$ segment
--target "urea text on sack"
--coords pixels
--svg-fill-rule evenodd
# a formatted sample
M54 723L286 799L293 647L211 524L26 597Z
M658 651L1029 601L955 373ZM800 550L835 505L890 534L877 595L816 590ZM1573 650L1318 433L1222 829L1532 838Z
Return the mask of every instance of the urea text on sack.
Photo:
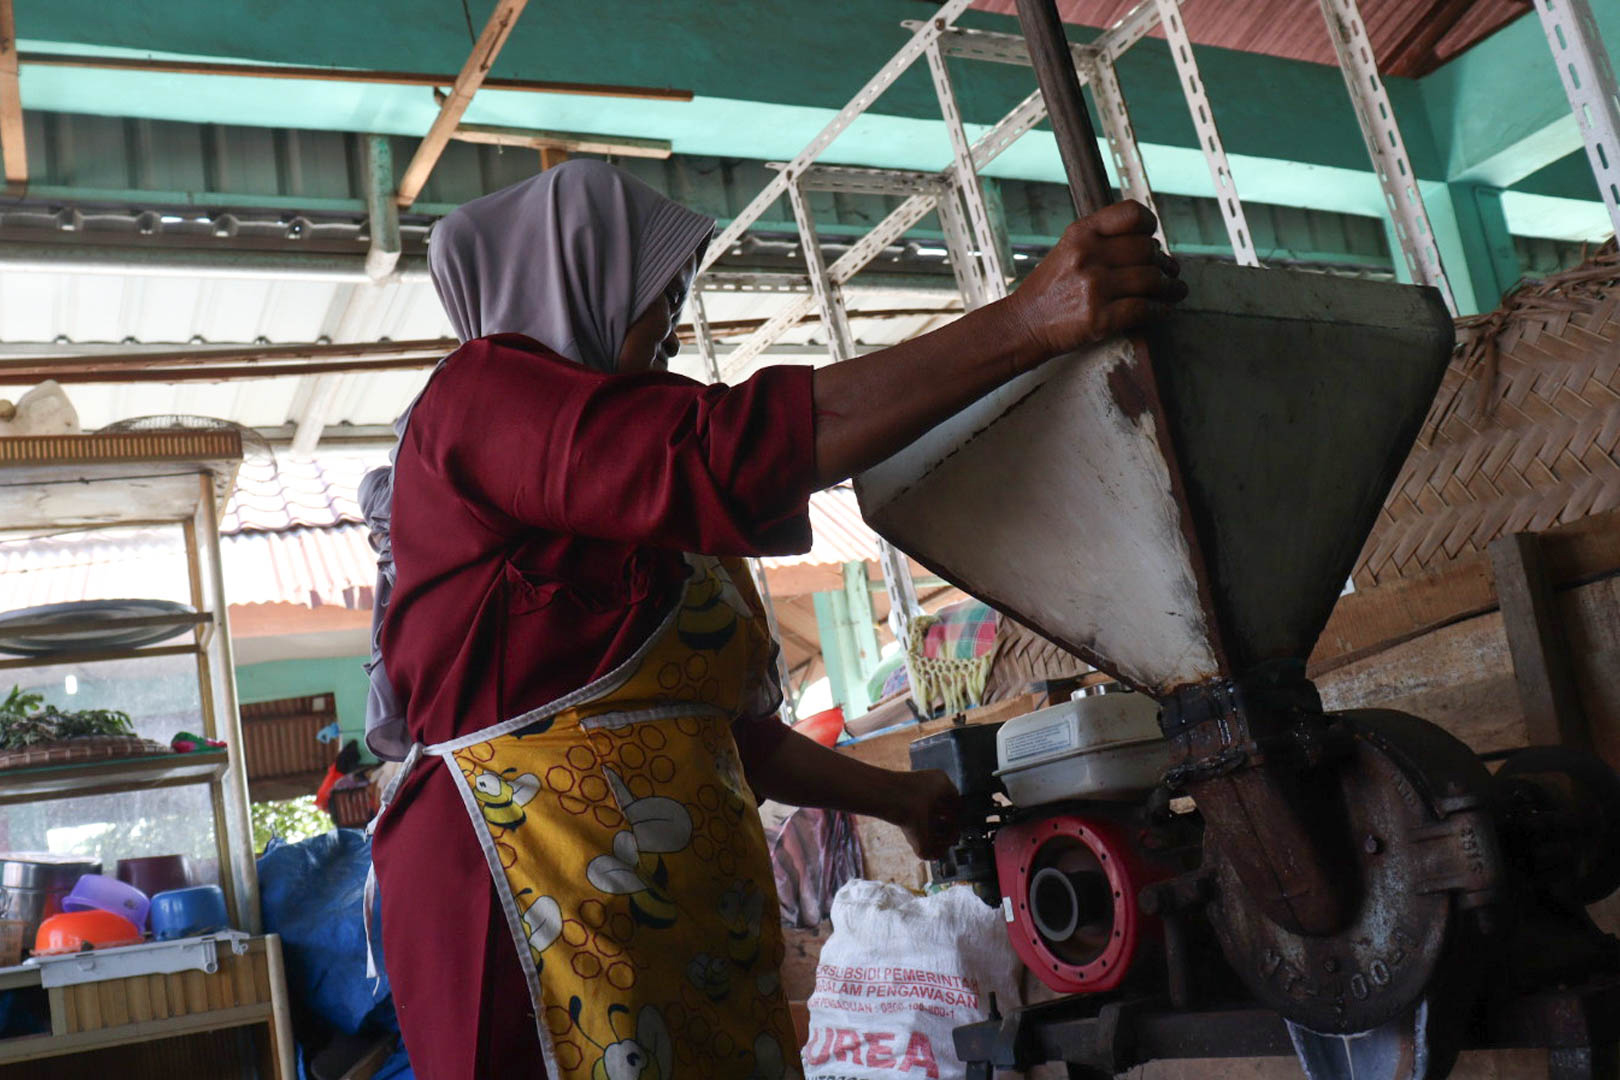
M938 1080L940 1072L937 1058L932 1045L926 1034L920 1031L909 1032L859 1031L853 1029L828 1027L824 1029L813 1029L804 1049L804 1063L810 1068L836 1062L903 1073L919 1071L932 1080ZM818 1071L818 1080L836 1080L826 1074Z

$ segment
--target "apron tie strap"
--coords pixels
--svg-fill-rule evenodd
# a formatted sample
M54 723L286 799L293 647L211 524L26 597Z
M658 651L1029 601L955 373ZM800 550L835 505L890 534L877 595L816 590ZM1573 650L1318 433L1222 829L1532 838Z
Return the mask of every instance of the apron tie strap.
M381 796L378 811L367 824L364 831L369 844L383 815L392 803L401 786L425 753L432 751L419 742L412 744L398 771ZM378 882L373 858L369 867L363 890L363 925L366 945L367 979L380 980L374 945L373 912L378 897Z

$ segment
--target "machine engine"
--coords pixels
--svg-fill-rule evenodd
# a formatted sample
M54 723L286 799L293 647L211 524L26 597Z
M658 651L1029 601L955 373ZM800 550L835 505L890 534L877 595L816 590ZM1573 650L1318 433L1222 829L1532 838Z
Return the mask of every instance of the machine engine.
M1215 1024L1275 1013L1309 1076L1442 1077L1465 1045L1490 1045L1496 1014L1550 988L1620 987L1620 943L1596 929L1584 907L1620 888L1620 778L1592 754L1566 748L1531 748L1500 755L1496 769L1436 725L1402 713L1376 709L1336 715L1310 709L1313 688L1271 735L1231 753L1189 757L1172 737L1187 711L1130 691L1090 693L997 726L958 727L912 743L912 767L943 769L956 781L971 815L957 848L932 868L936 879L965 882L1004 913L1011 943L1034 976L1066 998L958 1031L959 1053L984 1071L1065 1059L1074 1075L1109 1075L1155 1056L1220 1056ZM1248 851L1242 845L1280 823L1258 820L1251 831L1209 827L1201 803L1252 796L1234 787L1238 767L1251 773L1270 765L1297 785L1293 796L1328 843L1335 893L1326 924L1307 895L1294 910L1276 901L1289 850ZM1206 1019L1205 1033L1184 1046L1153 1047L1168 1015ZM1252 1035L1238 1031L1230 1053L1259 1052Z

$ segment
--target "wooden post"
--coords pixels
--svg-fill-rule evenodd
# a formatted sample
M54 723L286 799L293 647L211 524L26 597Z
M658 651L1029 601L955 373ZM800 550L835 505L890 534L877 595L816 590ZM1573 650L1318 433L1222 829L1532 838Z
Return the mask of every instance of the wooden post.
M13 15L13 0L0 0L0 155L3 159L7 195L19 195L27 187L28 175L24 119L20 100L18 55Z
M439 157L454 134L475 93L482 84L528 0L498 0L496 6L441 107L439 113L402 176L396 201L400 207L407 208L415 202Z
M271 934L265 936L265 951L272 1009L269 1027L271 1050L275 1067L275 1080L293 1080L297 1076L289 997L280 935Z
M543 172L569 159L569 151L562 147L542 146L539 149L540 167Z
M1564 745L1589 749L1591 736L1581 703L1569 652L1546 571L1538 535L1529 533L1506 535L1490 544L1496 591L1511 655L1530 745Z

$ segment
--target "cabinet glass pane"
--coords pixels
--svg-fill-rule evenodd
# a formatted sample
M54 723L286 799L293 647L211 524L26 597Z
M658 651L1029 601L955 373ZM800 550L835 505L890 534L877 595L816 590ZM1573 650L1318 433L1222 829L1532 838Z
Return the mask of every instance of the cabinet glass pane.
M116 599L162 599L190 605L191 596L182 529L177 525L154 527L83 530L0 540L0 613L43 605L74 601Z
M191 655L177 655L0 671L0 697L14 684L44 695L45 701L65 711L88 709L116 709L130 714L136 735L167 744L177 732L204 733L196 658Z
M207 784L103 795L73 797L0 807L0 851L23 851L81 855L102 860L104 873L113 873L118 859L155 855L183 854L191 857L200 882L218 882L218 873L212 805Z

